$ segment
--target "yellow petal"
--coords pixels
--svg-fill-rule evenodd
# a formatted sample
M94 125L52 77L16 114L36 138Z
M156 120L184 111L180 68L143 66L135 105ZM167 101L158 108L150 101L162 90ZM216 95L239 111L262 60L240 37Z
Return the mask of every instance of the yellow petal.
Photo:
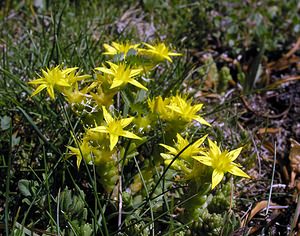
M56 80L56 84L60 86L69 87L70 87L70 85L66 80L62 79L61 79L57 81Z
M145 90L148 91L148 89L140 83L137 81L133 79L132 79L128 81L129 83L137 87Z
M49 76L48 75L48 73L42 69L42 73L44 76L45 77ZM51 72L49 71L51 70L47 69L48 72ZM55 68L54 67L54 69L55 69Z
M145 43L143 43L144 45L151 49L155 50L155 46L154 48L152 45Z
M198 161L207 166L212 166L212 162L211 158L210 158L207 156L192 156L192 158Z
M36 90L30 95L33 96L34 96L39 93L44 89L48 87L47 86L46 84L41 84L43 85L38 86Z
M93 77L90 75L82 75L74 77L76 78L76 81L82 80Z
M120 121L122 128L124 128L130 124L134 119L134 117L130 117L130 118L121 119Z
M54 91L53 86L47 86L47 91L49 95L52 99L55 99Z
M107 52L105 52L102 54L112 55L117 53L117 50L113 47L105 43L104 45L103 43L103 46L106 51Z
M135 76L140 74L143 70L144 69L134 69L130 70L130 77L135 77Z
M79 149L71 146L67 146L67 148L71 151L73 155L77 155L79 153Z
M189 145L188 141L183 138L178 132L176 136L177 140L177 143L180 144L184 144L185 146Z
M141 140L142 138L138 136L131 132L127 131L122 131L120 135L121 136L128 138L134 139L138 139Z
M193 145L193 146L198 147L204 142L208 135L206 135L196 141Z
M197 113L200 109L201 111L201 109L203 106L203 104L197 104L193 106L193 108Z
M161 146L165 148L171 153L175 155L177 155L178 151L173 147L163 144L158 144Z
M229 170L227 171L230 173L237 176L249 178L251 177L248 175L242 170L236 166L235 165L231 165Z
M108 133L107 128L108 127L102 126L98 126L94 128L89 129L91 130L89 131L104 133Z
M110 69L103 67L98 67L94 69L97 70L107 74L114 75L115 73Z
M120 80L114 79L112 85L111 84L110 89L117 88L115 87L119 87L124 83L126 83L124 81Z
M239 147L241 148L235 149L233 150L228 153L227 152L227 156L229 157L229 159L231 162L235 160L239 155L242 149L242 147Z
M216 158L218 156L222 153L221 152L220 148L216 145L217 144L208 138L209 146L209 147L211 151Z
M212 179L212 189L213 189L220 183L223 178L224 174L223 172L219 171L216 169L213 170Z
M174 61L168 56L162 55L163 57L164 58L170 62L172 63ZM161 55L160 54L160 56L161 56Z
M119 49L121 45L122 44L120 44L116 42L112 42L112 44L114 48Z
M46 79L42 78L39 78L41 79L32 80L34 81L29 81L28 84L45 84L48 82L44 80Z
M63 70L62 69L62 73L65 74L63 75L68 74L78 69L78 67L75 67L71 68L67 68Z
M113 63L109 61L106 62L110 65L110 66L113 71L116 72L117 71L119 67L124 68L125 68L125 65L123 64L118 65Z
M197 115L195 115L194 117L193 115L193 120L195 120L202 124L206 125L210 127L212 126L205 120L201 117Z
M168 108L180 114L182 114L182 112L180 108L174 104L166 106Z
M192 171L186 167L185 164L186 163L184 163L180 160L176 160L172 163L171 167L176 170L183 171L187 174L188 174ZM173 161L171 160L165 160L164 162L166 166L171 165L169 164Z
M113 149L116 145L118 141L119 136L114 134L111 134L110 132L110 150L114 150Z
M108 125L110 123L113 122L113 118L107 111L105 107L106 106L102 106L103 114L105 120Z
M160 153L161 157L162 157L166 160L172 159L175 157L172 155L164 153Z
M76 156L77 160L76 163L79 170L80 166L82 160L82 156L80 151L79 148L76 148L69 146L66 147L72 152L71 154Z

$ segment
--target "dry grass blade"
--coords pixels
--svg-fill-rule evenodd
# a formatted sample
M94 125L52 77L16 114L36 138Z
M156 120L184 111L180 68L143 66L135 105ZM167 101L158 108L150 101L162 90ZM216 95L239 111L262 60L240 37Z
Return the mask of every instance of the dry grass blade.
M270 85L269 86L270 89L273 89L285 83L286 83L298 80L300 79L300 76L293 76L289 77L278 80Z
M266 215L268 215L269 208L271 203L271 200L273 185L275 173L276 163L277 152L276 150L277 148L276 143L275 141L274 158L272 173L272 176L271 181L269 194L267 207L266 211Z

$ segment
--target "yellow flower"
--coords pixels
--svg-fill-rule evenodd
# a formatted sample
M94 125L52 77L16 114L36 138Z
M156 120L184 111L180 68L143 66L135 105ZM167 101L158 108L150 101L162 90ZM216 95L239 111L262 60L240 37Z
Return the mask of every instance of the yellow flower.
M152 99L148 99L148 105L152 113L156 113L160 115L160 117L164 120L172 120L178 118L173 114L175 113L166 106L168 106L170 102L170 98L166 98L164 99L160 96L158 96L151 100Z
M245 172L240 169L241 165L238 164L233 162L238 156L241 152L242 148L235 149L231 151L230 152L226 150L222 152L215 142L214 142L209 139L208 138L209 146L209 151L203 152L202 151L200 156L193 156L194 159L204 164L205 165L210 166L213 168L212 179L212 189L214 189L221 181L225 173L228 172L234 175L243 177L250 178Z
M42 70L43 77L41 77L38 79L29 82L29 84L38 85L37 89L33 92L31 96L34 96L42 91L42 90L47 89L47 91L49 95L52 99L55 99L54 88L65 87L69 87L70 85L67 78L69 74L76 70L78 68L76 67L72 68L68 68L63 70L60 69L60 66L57 66L52 69Z
M68 102L72 104L73 103L81 103L85 98L90 97L92 96L87 94L89 92L90 88L91 87L86 87L80 90L79 91L78 83L74 83L76 84L71 87L73 88L64 89L63 92L64 96L66 97Z
M181 116L179 117L187 122L191 122L193 120L197 121L202 124L209 126L211 126L208 122L204 120L201 116L195 114L202 108L203 104L201 104L191 105L191 101L188 101L182 98L181 96L177 95L175 96L173 96L171 100L170 105L167 106L169 109L175 112L179 115Z
M152 46L152 45L146 43L142 43L148 48L146 49L142 49L138 50L143 54L143 53L152 55L160 61L165 60L165 59L171 62L172 62L172 60L170 56L180 56L183 54L173 52L169 52L169 50L164 43L159 43L155 45Z
M89 145L88 141L84 140L80 143L79 148L71 147L72 146L67 146L67 148L71 151L71 155L75 155L77 158L77 166L79 170L79 168L83 157L87 162L89 162L91 161L91 153L93 150L93 148Z
M140 139L141 141L141 138L131 132L124 130L124 128L130 124L133 121L134 117L133 117L122 119L117 120L112 117L107 111L105 107L104 106L102 107L103 111L103 115L107 125L105 126L98 126L94 128L90 129L90 131L98 132L103 133L108 133L110 137L110 150L114 150L113 149L116 145L120 136L133 139Z
M139 88L146 90L149 90L133 78L140 74L143 70L144 69L132 69L126 65L122 63L118 65L111 62L107 62L110 66L110 68L102 67L95 68L95 70L97 70L109 75L113 76L113 80L111 85L110 88L111 89L125 85L129 83Z
M183 138L180 134L177 133L176 138L177 136L177 143L175 143L175 147L170 146L163 144L159 144L168 150L168 153L160 153L160 154L163 158L166 165L170 164L174 158L176 156L185 148L186 148L180 155L172 164L172 168L182 171L186 174L188 175L191 173L192 169L193 161L192 156L198 154L204 149L200 147L202 143L203 143L207 136L207 135L204 136L189 146L189 142L188 140Z
M108 44L103 44L103 46L105 49L107 51L102 54L109 55L123 54L125 58L130 49L137 50L140 44L134 44L132 45L126 42L127 43L120 43L112 42L112 46Z
M169 151L168 154L162 153L161 152L161 156L165 158L165 159L169 159L174 157L180 153L184 148L186 148L180 155L179 157L186 160L190 160L192 156L199 154L199 152L203 151L203 148L200 147L201 145L205 140L207 136L208 135L206 135L199 139L195 142L189 146L189 142L188 140L183 138L178 132L176 136L177 138L177 143L175 143L175 147L173 147L163 144L159 144L168 150Z
M83 80L93 77L90 75L80 75L80 73L74 73L77 71L73 70L75 71L71 71L66 78L67 82L71 85L72 85L77 82Z
M179 95L178 95L163 99L160 95L152 100L148 99L148 105L152 113L158 113L163 120L172 121L177 120L175 121L180 120L188 123L192 121L193 120L197 121L202 124L209 126L212 126L200 116L196 114L202 107L204 105L202 104L191 105L191 101L188 101L184 99Z

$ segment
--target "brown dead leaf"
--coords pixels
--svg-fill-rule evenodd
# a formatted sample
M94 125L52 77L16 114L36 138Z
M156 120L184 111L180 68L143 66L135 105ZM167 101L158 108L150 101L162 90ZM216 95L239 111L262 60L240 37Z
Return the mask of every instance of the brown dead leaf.
M271 142L265 141L264 143L263 141L263 145L273 156L275 152L274 147L274 146Z
M295 140L291 138L290 140L291 144L290 152L289 156L291 171L292 171L291 173L290 186L293 187L295 186L295 179L297 174L300 174L300 144Z
M245 227L255 215L264 209L268 206L268 202L267 200L263 200L263 201L258 202L248 215L243 219L241 223L241 227ZM272 202L270 202L270 206L278 206L278 205Z
M277 71L281 71L286 69L292 64L296 64L298 65L300 61L300 57L296 56L295 54L300 48L300 36L297 41L290 50L279 59L280 60L269 62L267 65L267 70L269 71L273 71L273 70Z
M293 47L289 52L284 55L285 57L289 57L294 54L294 53L300 49L300 36L297 41Z
M248 230L248 234L246 235L250 235L255 234L264 227L268 227L276 222L276 219L280 216L282 212L280 209L283 209L287 207L285 206L281 206L274 203L270 202L269 207L274 209L270 215L268 214L267 218L265 219L265 223L267 224L260 225L262 224L257 224L252 227L248 227L247 225L254 216L258 213L264 209L268 207L268 201L264 200L259 202L256 205L241 223L241 225L240 229L246 229Z
M278 128L261 128L258 130L258 134L267 134L267 133L271 134L275 134L281 132L282 128L280 127Z
M289 68L290 65L295 64L300 62L300 57L293 55L292 56L288 58L284 56L279 59L279 60L271 62L267 64L267 69L271 71L281 71L286 69Z

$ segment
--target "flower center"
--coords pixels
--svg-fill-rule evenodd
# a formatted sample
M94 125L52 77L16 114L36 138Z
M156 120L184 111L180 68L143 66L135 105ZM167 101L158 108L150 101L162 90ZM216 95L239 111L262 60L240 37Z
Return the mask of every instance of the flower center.
M224 152L219 155L214 157L212 161L212 166L213 168L223 172L225 172L229 169L231 161L226 157L226 152L225 154Z
M108 124L107 127L108 130L110 134L119 135L120 135L120 134L123 130L122 126L121 125L120 121L116 120L118 121L113 121Z

